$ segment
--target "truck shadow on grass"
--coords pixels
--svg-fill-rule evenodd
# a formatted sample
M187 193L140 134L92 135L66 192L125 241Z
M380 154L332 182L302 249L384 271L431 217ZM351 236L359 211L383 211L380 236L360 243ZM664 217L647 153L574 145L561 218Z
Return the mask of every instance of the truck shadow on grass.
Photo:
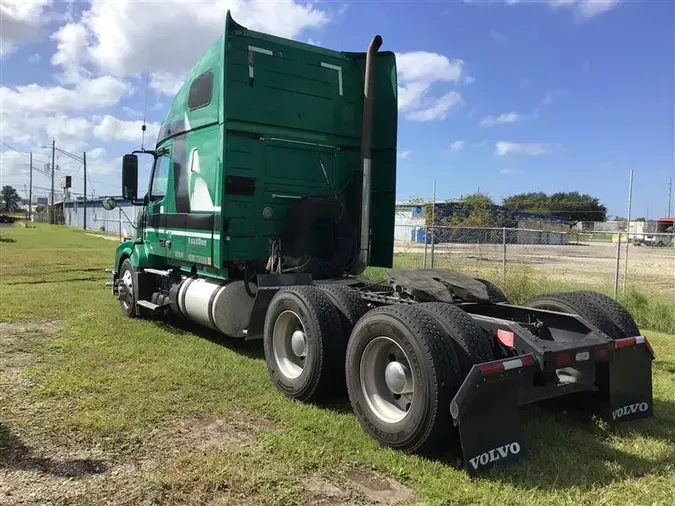
M521 462L511 466L493 470L480 479L505 481L524 489L554 490L580 487L586 489L655 474L660 474L672 468L675 461L675 402L654 400L655 419L630 422L613 429L589 415L575 412L567 412L537 405L521 408L528 454ZM631 454L620 448L625 445L634 450Z
M155 324L163 330L174 335L192 334L200 338L252 359L257 359L264 360L264 354L262 340L245 341L244 339L237 339L227 337L218 332L209 329L194 322L174 316L170 314L164 317L155 319Z
M78 478L90 475L104 473L107 469L107 464L100 460L90 459L66 459L62 460L48 457L42 457L35 455L33 450L11 431L9 427L4 424L0 423L0 469L29 471L33 470L41 473L64 478Z

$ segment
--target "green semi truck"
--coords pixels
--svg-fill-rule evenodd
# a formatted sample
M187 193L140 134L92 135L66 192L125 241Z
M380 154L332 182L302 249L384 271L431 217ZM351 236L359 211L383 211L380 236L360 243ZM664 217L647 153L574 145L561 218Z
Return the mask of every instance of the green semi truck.
M383 39L376 35L364 53L337 52L249 30L236 23L228 13L223 35L206 50L175 97L152 150L142 150L123 156L122 196L140 207L136 236L117 247L110 285L126 316L134 318L174 314L236 339L261 340L272 383L288 397L306 402L345 392L365 431L386 446L412 452L433 453L451 448L463 456L468 473L474 474L525 455L525 443L518 406L553 398L564 404L580 401L612 423L652 416L651 348L626 310L610 298L591 292L558 293L537 297L525 306L510 305L502 291L490 282L443 270L391 270L387 282L375 283L360 278L365 266L392 267L393 257L397 130L397 79L395 54L379 51ZM148 191L138 199L138 154L153 157Z

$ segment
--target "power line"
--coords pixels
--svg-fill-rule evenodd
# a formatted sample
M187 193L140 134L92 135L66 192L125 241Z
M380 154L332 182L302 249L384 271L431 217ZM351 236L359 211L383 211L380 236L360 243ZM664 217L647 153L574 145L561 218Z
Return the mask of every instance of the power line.
M2 140L0 140L0 142L11 150L29 159L29 155L19 150ZM33 158L35 159L33 160L42 163L50 163L45 161L44 161Z

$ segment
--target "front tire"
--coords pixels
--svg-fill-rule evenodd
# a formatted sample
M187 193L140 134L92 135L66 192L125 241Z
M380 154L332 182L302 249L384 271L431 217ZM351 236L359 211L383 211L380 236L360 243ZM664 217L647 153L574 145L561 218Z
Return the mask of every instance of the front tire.
M316 400L325 394L342 389L344 385L343 367L345 352L345 346L340 318L336 309L327 295L314 286L301 286L282 289L272 298L266 314L263 335L265 360L271 377L276 387L288 397L303 401Z
M438 452L456 441L449 409L449 405L461 382L458 360L451 340L430 314L413 306L388 306L375 309L365 314L354 328L347 347L346 370L347 385L351 405L364 430L383 445L406 451L425 454Z
M124 296L120 296L120 307L123 314L128 317L132 318L136 317L136 299L134 289L134 269L129 259L128 258L123 261L120 270L119 279L120 289L122 286L125 293Z

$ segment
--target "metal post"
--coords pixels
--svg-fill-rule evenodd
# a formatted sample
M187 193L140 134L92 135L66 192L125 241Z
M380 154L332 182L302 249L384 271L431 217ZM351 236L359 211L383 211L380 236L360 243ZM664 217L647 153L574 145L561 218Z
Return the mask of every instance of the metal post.
M507 242L507 230L505 226L503 229L503 250L502 267L503 287L507 286L506 285L506 264Z
M627 279L628 261L628 250L630 242L631 215L632 205L632 196L633 176L633 172L632 168L630 172L629 189L628 205L627 226L627 237L625 250L624 267L624 273L622 290L624 294L626 290Z
M51 178L51 204L50 223L55 225L55 210L54 189L55 167L55 141L53 138L52 145L52 155Z
M434 256L435 248L435 211L436 189L436 181L434 178L433 189L432 215L431 244L431 268L433 269L435 260Z
M427 256L428 242L429 234L428 236L429 228L429 227L425 225L424 234L424 245L423 264L423 268L426 268L427 264Z
M30 159L29 186L29 211L28 222L32 221L32 177L33 169L32 156L32 152L31 150L29 161Z
M83 152L83 159L84 181L84 191L83 204L84 208L83 221L83 229L87 231L87 171L86 152Z
M667 217L671 217L672 215L671 207L672 203L672 178L670 178L669 183L668 198L668 202Z
M614 299L616 299L618 294L619 275L620 265L621 243L621 232L619 228L618 235L616 255L615 273L614 288Z

